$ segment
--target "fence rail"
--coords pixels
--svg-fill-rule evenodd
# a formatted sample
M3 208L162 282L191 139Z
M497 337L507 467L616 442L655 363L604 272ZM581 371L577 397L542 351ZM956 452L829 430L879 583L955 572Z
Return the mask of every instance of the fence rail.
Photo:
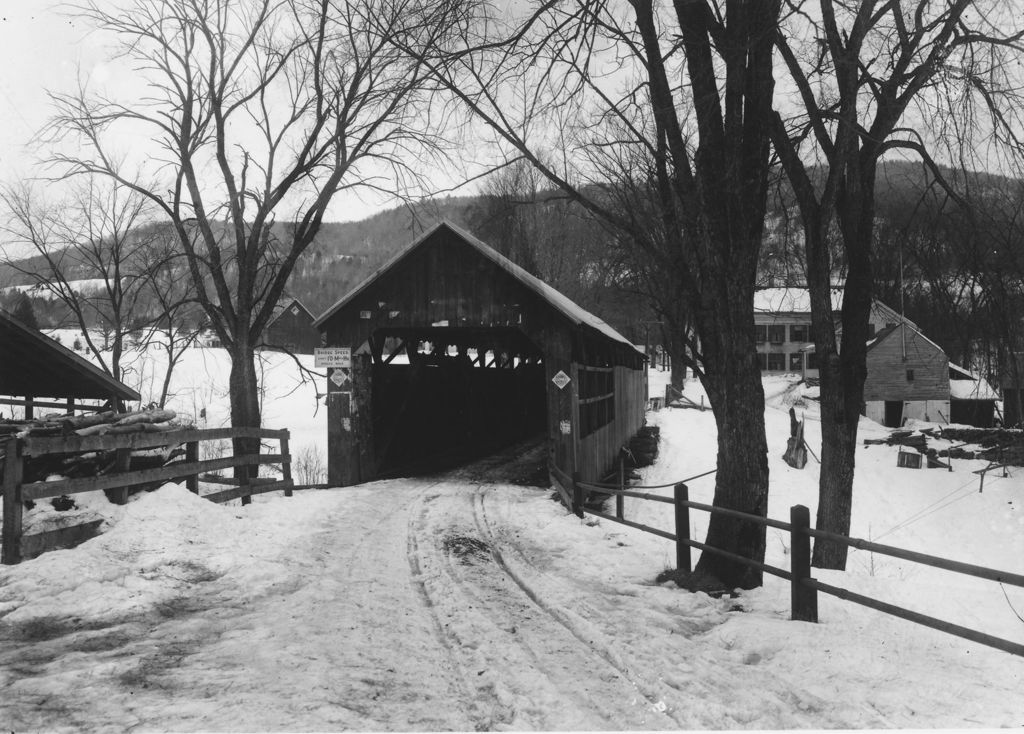
M968 576L1024 588L1024 575L983 567L811 528L809 508L801 505L791 506L789 522L692 501L688 497L688 488L684 481L675 483L672 497L639 492L625 488L624 472L620 467L618 487L573 481L563 496L571 498L573 511L580 516L588 514L631 527L672 541L676 544L677 568L688 572L692 570L690 548L718 555L789 581L791 588L791 619L818 622L818 592L860 605L980 644L1024 657L1024 644L998 637L818 581L811 576L811 538L841 543L857 548ZM791 570L787 570L765 564L689 538L690 509L736 518L789 532L791 543ZM626 497L674 505L675 533L625 519L622 500ZM583 500L587 490L617 497L615 514L587 508Z
M224 428L220 429L189 429L160 432L81 437L6 439L4 444L3 473L3 525L1 562L7 564L20 563L24 554L23 514L24 502L100 490L106 491L113 502L124 503L131 488L151 487L167 481L184 480L189 490L198 495L200 480L210 483L228 485L227 489L203 495L205 499L219 503L241 498L243 504L249 504L253 495L282 490L287 497L297 488L307 488L320 485L295 485L292 479L289 446L289 431L255 428ZM113 470L100 476L52 481L22 482L27 459L54 455L81 454L91 452L112 452L115 456ZM262 453L199 460L200 443L237 438L273 440L279 443L279 453ZM184 447L184 458L159 467L131 471L131 450ZM260 465L281 465L281 479L257 476ZM240 476L231 478L208 474L225 469L237 469ZM32 547L40 545L37 538Z

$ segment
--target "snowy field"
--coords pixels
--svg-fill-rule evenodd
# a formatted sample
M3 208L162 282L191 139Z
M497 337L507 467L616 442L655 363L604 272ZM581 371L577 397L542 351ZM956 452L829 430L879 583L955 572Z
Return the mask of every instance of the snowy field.
M213 505L172 484L120 507L106 506L107 532L84 545L0 570L0 726L16 731L147 730L201 731L440 730L662 730L1024 727L1024 660L823 595L819 599L821 624L789 622L789 586L769 576L763 588L720 600L653 582L674 560L672 543L610 522L577 519L551 500L551 490L482 483L464 470L446 475L266 498L247 507ZM852 535L1016 573L1024 573L1024 473L987 478L979 494L976 461L954 461L954 471L897 469L895 447L859 448ZM847 573L815 572L822 580L1024 643L1024 592L854 550ZM768 378L766 411L772 476L770 516L787 520L791 504L815 506L817 463L796 471L782 463L792 403L808 418L807 438L816 451L820 438L814 409L784 378ZM668 408L647 417L662 428L661 458L643 473L643 485L668 483L714 468L715 430L712 413ZM291 428L296 442L323 448L325 411L283 356L267 362L266 426ZM193 350L175 382L174 406L215 426L226 421L226 358L221 350ZM672 530L671 506L626 499L626 517ZM767 562L788 568L789 537L769 528ZM690 482L691 499L710 502L714 478ZM707 518L694 512L692 535L702 540ZM884 436L886 430L865 420L861 437ZM651 395L660 394L664 373L652 372Z

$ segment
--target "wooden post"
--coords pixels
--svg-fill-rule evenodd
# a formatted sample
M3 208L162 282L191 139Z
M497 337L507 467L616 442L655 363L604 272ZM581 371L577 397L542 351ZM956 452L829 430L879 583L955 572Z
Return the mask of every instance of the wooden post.
M15 438L10 438L5 443L5 458L3 480L3 504L2 551L0 551L0 562L10 565L19 563L22 559L21 547L23 511L21 489L23 469L23 460L20 454L20 442Z
M34 417L34 403L33 396L26 396L24 410L24 418L27 420L32 420Z
M675 514L676 553L676 569L690 574L692 569L690 547L687 542L689 538L689 508L686 503L688 499L688 486L683 483L678 483L674 486Z
M289 432L285 430L281 433L280 444L280 452L283 457L282 463L283 481L291 481L292 477L291 468L291 462L289 450ZM286 497L290 497L294 494L291 488L287 488L284 493Z
M818 621L817 591L801 582L811 577L811 549L810 536L807 531L810 527L809 509L802 505L791 506L791 592L792 620L814 622Z
M198 441L185 443L185 461L188 463L196 463L199 459L199 445ZM199 494L199 483L198 474L193 474L186 478L186 486L189 491L197 495Z
M583 489L580 483L580 472L573 472L572 478L573 502L572 512L581 518L585 517L583 509L584 505Z
M252 471L255 468L258 473L258 467L246 465L236 468L241 471L239 476L240 482L240 486L251 490L251 478L253 475ZM251 494L245 494L240 497L241 505L246 506L252 503Z
M115 460L114 473L123 473L129 471L131 454L131 449L125 448L115 450ZM119 505L127 504L130 488L126 486L105 489L104 492L110 502Z
M619 490L625 490L625 452L620 450L619 459ZM624 519L624 496L619 493L616 497L616 515L619 520Z

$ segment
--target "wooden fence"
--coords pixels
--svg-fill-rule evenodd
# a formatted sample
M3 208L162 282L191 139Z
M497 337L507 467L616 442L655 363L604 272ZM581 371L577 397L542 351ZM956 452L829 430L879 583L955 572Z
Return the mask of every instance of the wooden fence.
M715 472L709 472L669 485L626 489L621 470L618 486L571 482L572 510L581 517L589 514L665 538L676 542L676 564L678 569L691 572L690 548L718 555L789 581L791 585L791 619L818 622L817 592L823 593L1015 655L1024 656L1024 644L1004 639L818 581L811 576L811 538L826 540L940 569L1013 586L1024 587L1024 575L995 570L810 528L810 514L807 507L800 505L790 507L790 523L689 500L686 482ZM791 570L787 570L761 563L691 539L689 533L691 509L733 517L790 532ZM624 519L623 496L674 505L675 532L670 532ZM616 496L616 513L612 514L587 508L582 498L589 491ZM635 491L639 489L661 489L672 486L672 497Z
M187 488L198 495L200 474L203 481L225 485L231 488L204 495L205 499L220 503L239 498L247 505L253 495L282 490L291 497L293 489L322 485L294 485L291 474L291 459L289 451L289 431L254 428L225 428L221 429L188 429L157 433L136 433L104 436L8 439L4 444L2 564L20 563L23 556L23 510L25 502L100 490L105 490L114 502L125 502L130 488L157 486L164 482L185 480ZM114 452L115 464L112 471L101 476L23 483L25 461L29 458L60 454L100 452ZM199 447L202 442L229 440L237 438L266 439L279 441L279 453L232 456L199 460ZM184 446L184 457L160 467L133 471L129 469L132 450L155 449ZM259 465L280 464L282 471L282 479L258 478ZM208 473L242 467L241 479L216 476Z

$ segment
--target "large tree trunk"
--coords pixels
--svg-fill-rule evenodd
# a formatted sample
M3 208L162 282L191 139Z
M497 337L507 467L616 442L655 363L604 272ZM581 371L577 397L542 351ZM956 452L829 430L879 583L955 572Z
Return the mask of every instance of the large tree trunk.
M812 301L812 319L821 372L822 456L816 529L848 537L850 529L858 427L863 404L864 388L867 373L866 360L873 286L871 259L874 212L874 166L868 166L869 170L847 177L848 187L839 201L841 227L847 261L847 275L843 295L841 344L837 354L834 328L831 313L828 275L820 272L809 278ZM819 568L845 570L849 548L846 544L818 539L814 545L812 564ZM816 261L812 259L812 246L818 248L814 258L821 257L826 244L822 233L821 241L807 243L809 270L814 271Z
M763 517L767 516L769 475L764 417L764 394L754 341L753 284L743 288L726 303L719 303L708 318L698 317L705 370L704 384L708 392L718 427L716 488L713 501L716 506ZM706 545L763 563L766 541L766 526L757 522L728 517L716 513L710 516ZM697 575L710 574L723 582L726 587L750 589L761 585L763 576L761 571L705 550L694 571Z
M261 424L259 397L259 387L255 365L255 351L252 346L244 342L237 342L230 347L231 365L229 380L229 390L232 427L238 428L242 427L259 428ZM235 456L249 455L259 453L260 447L260 439L244 438L234 438L233 443L233 452ZM234 474L236 478L245 479L256 474L258 467L236 467Z

